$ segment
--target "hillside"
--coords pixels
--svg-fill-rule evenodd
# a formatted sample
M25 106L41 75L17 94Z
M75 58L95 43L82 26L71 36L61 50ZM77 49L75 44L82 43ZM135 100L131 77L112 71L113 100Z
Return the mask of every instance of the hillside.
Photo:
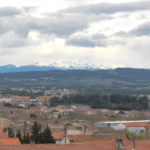
M63 71L59 70L41 71L24 72L14 73L1 73L0 76L0 87L47 87L68 88L76 88L83 87L81 88L90 87L145 87L149 88L150 82L150 70L142 69L121 68L116 68L118 69L110 70L99 70L95 71L79 70L69 70Z

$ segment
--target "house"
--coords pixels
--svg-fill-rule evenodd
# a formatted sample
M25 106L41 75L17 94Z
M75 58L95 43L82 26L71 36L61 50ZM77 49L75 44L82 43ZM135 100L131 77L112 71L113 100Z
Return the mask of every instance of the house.
M37 101L43 103L47 101L51 101L49 100L53 97L51 96L40 96L36 98Z
M86 105L81 105L77 104L79 105L75 104L77 105L71 105L71 108L78 110L82 110L82 109L86 110L91 109L90 106Z
M96 111L92 110L91 110L87 111L88 116L89 115L93 115L96 114Z
M123 123L117 126L120 127L118 128L125 130L127 130L135 134L139 135L144 133L146 129L146 127L150 127L150 124L148 123Z
M11 99L7 98L2 98L1 97L0 102L10 103L11 101Z
M118 125L122 123L150 123L150 121L148 120L140 120L138 121L112 121L102 122L98 122L94 124L96 128L97 126L99 128L108 127L112 127L117 130L120 130L120 128L118 128Z
M97 133L92 134L94 135L67 135L68 141L69 139L69 144L78 143L83 143L89 141L96 141L94 142L99 141L114 141L116 138L126 140L127 142L127 139L125 135L117 134L106 134L100 135Z
M0 138L0 146L3 145L21 145L21 144L18 138L7 138L3 139L5 138ZM0 149L1 149L1 148L0 147Z
M55 108L55 110L62 113L65 112L72 112L73 110L74 109L62 108Z
M85 133L83 132L81 127L79 128L78 128L74 126L70 126L68 127L67 128L67 135L83 135Z
M6 132L3 132L3 129L0 125L0 150L1 150L1 146L4 145L21 145L21 144L18 138L9 138Z
M15 96L11 98L11 101L17 103L25 102L28 103L30 102L30 97L26 96Z
M0 119L0 125L2 128L6 128L10 127L10 120L9 119L1 118Z
M111 110L105 109L97 109L98 112L105 113L107 113Z
M114 110L112 112L115 114L117 114L121 111L119 110Z
M64 136L64 132L62 131L54 131L53 130L52 135L56 143L57 144L58 144L63 140Z

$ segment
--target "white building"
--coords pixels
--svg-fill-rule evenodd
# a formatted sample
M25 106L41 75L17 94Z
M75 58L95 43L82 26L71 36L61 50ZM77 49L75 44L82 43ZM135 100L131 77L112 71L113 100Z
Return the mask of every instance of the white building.
M11 99L6 98L2 98L1 97L0 102L4 102L8 103L11 102Z
M127 130L135 134L139 135L145 133L146 127L150 127L150 123L123 123L119 125L118 124L119 129Z
M106 122L99 122L95 123L95 127L101 128L106 127L111 127L117 130L121 130L124 129L120 124L127 123L150 123L150 121L148 120L141 120L139 121L120 121Z

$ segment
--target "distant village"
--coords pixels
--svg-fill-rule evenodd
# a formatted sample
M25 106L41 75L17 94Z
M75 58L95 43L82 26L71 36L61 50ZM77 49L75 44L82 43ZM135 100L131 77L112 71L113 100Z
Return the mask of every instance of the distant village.
M129 111L118 110L100 109L92 109L90 106L81 104L62 105L58 105L54 107L51 106L51 99L55 96L61 97L65 95L74 94L76 93L76 91L67 89L61 90L45 90L45 96L39 96L32 100L29 96L6 95L0 94L0 145L13 146L16 150L20 148L15 146L19 144L21 149L23 145L30 150L30 145L35 145L35 147L41 144L37 144L33 141L30 141L28 145L22 144L19 140L15 135L19 130L22 134L27 133L31 134L32 128L36 120L41 126L41 132L44 131L47 126L50 128L55 144L51 144L53 149L58 149L58 148L66 150L70 150L73 144L75 145L73 149L82 149L82 146L86 149L90 149L91 144L94 144L92 148L98 150L102 146L106 145L107 150L118 150L116 149L130 150L134 148L134 144L141 146L142 145L150 144L150 142L144 140L150 140L150 130L149 111L139 111L135 110ZM4 132L4 129L7 129L10 128L14 134L13 138L9 136L8 132ZM41 89L32 89L32 93L41 92ZM43 144L44 149L48 149L48 144ZM23 89L19 89L13 88L13 90L25 90ZM78 144L83 144L80 148ZM68 145L64 148L64 144ZM138 149L141 150L147 150L145 149ZM4 149L2 146L2 150Z

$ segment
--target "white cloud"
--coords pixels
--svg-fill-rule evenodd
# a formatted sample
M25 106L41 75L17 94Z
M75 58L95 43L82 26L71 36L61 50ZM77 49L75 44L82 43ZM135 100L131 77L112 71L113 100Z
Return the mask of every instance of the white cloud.
M150 16L148 15L150 11L150 5L145 6L146 2L142 1L138 4L138 0L88 0L59 0L55 1L47 0L29 0L23 1L17 0L9 1L11 0L6 0L1 2L0 13L0 64L6 64L25 65L41 61L48 63L54 60L64 59L66 58L75 59L77 58L85 60L89 60L94 62L105 63L124 64L134 66L147 65L149 62L149 50L148 52L150 36L149 38L149 28ZM104 4L107 6L111 6L108 11L107 7L104 9L98 9L98 13L93 13L96 9L85 9L84 5L90 8L101 6L100 2L108 2L114 4ZM136 6L132 3L132 7L129 7L131 3L126 2L135 2ZM94 35L104 35L100 37L95 38ZM117 6L122 6L122 11L121 8Z

